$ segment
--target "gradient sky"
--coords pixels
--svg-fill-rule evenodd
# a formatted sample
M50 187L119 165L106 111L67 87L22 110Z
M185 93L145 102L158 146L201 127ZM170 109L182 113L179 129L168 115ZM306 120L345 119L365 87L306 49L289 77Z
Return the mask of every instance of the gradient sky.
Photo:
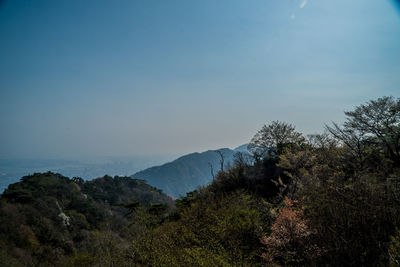
M223 147L232 147L248 142L258 129L274 120L280 120L295 124L304 133L322 132L325 123L344 121L344 110L351 110L354 106L385 95L400 96L400 14L391 1L387 0L198 0L166 0L88 1L38 0L32 1L6 0L0 3L0 158L29 158L179 154Z

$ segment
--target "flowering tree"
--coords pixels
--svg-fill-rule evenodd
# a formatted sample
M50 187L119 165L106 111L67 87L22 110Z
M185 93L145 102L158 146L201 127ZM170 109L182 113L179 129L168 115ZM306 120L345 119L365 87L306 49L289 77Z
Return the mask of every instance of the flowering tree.
M261 238L261 243L265 245L265 251L261 256L266 260L269 265L273 265L277 263L290 266L304 263L321 254L322 250L313 245L309 242L312 233L304 217L304 209L299 201L292 200L286 197L284 201L285 206L279 210L279 213L276 220L272 226L270 235Z

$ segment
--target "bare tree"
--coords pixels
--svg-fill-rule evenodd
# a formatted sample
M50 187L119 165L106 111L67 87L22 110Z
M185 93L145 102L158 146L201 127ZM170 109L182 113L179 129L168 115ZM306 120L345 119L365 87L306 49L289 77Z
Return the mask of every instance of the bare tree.
M222 171L224 171L225 158L223 152L221 150L217 150L215 151L220 157L220 171L224 172Z

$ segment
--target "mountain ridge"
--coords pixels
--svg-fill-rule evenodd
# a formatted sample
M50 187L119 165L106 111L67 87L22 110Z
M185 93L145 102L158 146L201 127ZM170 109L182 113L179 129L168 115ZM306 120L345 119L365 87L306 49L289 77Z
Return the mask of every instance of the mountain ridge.
M170 162L160 165L151 167L138 172L137 172L129 177L137 179L142 179L151 185L161 189L163 192L176 198L180 196L184 196L186 193L194 190L200 186L208 185L213 180L213 176L221 169L221 160L224 160L224 168L228 167L234 161L235 153L247 151L247 144L232 149L228 148L222 148L214 150L207 150L203 152L195 152L184 155Z

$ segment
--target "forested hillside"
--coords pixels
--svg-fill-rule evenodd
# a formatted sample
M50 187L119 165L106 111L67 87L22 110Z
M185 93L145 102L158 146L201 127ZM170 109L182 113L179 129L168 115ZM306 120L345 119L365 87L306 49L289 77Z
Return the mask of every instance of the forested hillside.
M254 136L248 147L254 156L250 159L238 154L231 169L219 170L211 184L188 193L173 203L162 193L138 180L106 177L90 182L62 177L51 173L24 177L21 182L10 186L1 197L0 216L1 237L0 246L1 250L0 259L6 266L240 266L400 266L400 100L392 97L383 97L356 107L353 111L345 112L345 123L328 125L325 133L305 136L288 123L276 121L262 127Z
M48 172L23 177L20 182L10 185L1 196L0 205L0 266L29 266L58 265L69 266L77 259L85 261L90 253L102 253L103 248L109 246L108 242L118 243L123 247L130 245L125 237L129 235L129 226L131 222L130 209L141 207L146 210L159 209L166 212L174 207L173 201L159 190L150 186L143 181L126 177L114 177L106 176L86 182L80 178L70 179L61 175Z

